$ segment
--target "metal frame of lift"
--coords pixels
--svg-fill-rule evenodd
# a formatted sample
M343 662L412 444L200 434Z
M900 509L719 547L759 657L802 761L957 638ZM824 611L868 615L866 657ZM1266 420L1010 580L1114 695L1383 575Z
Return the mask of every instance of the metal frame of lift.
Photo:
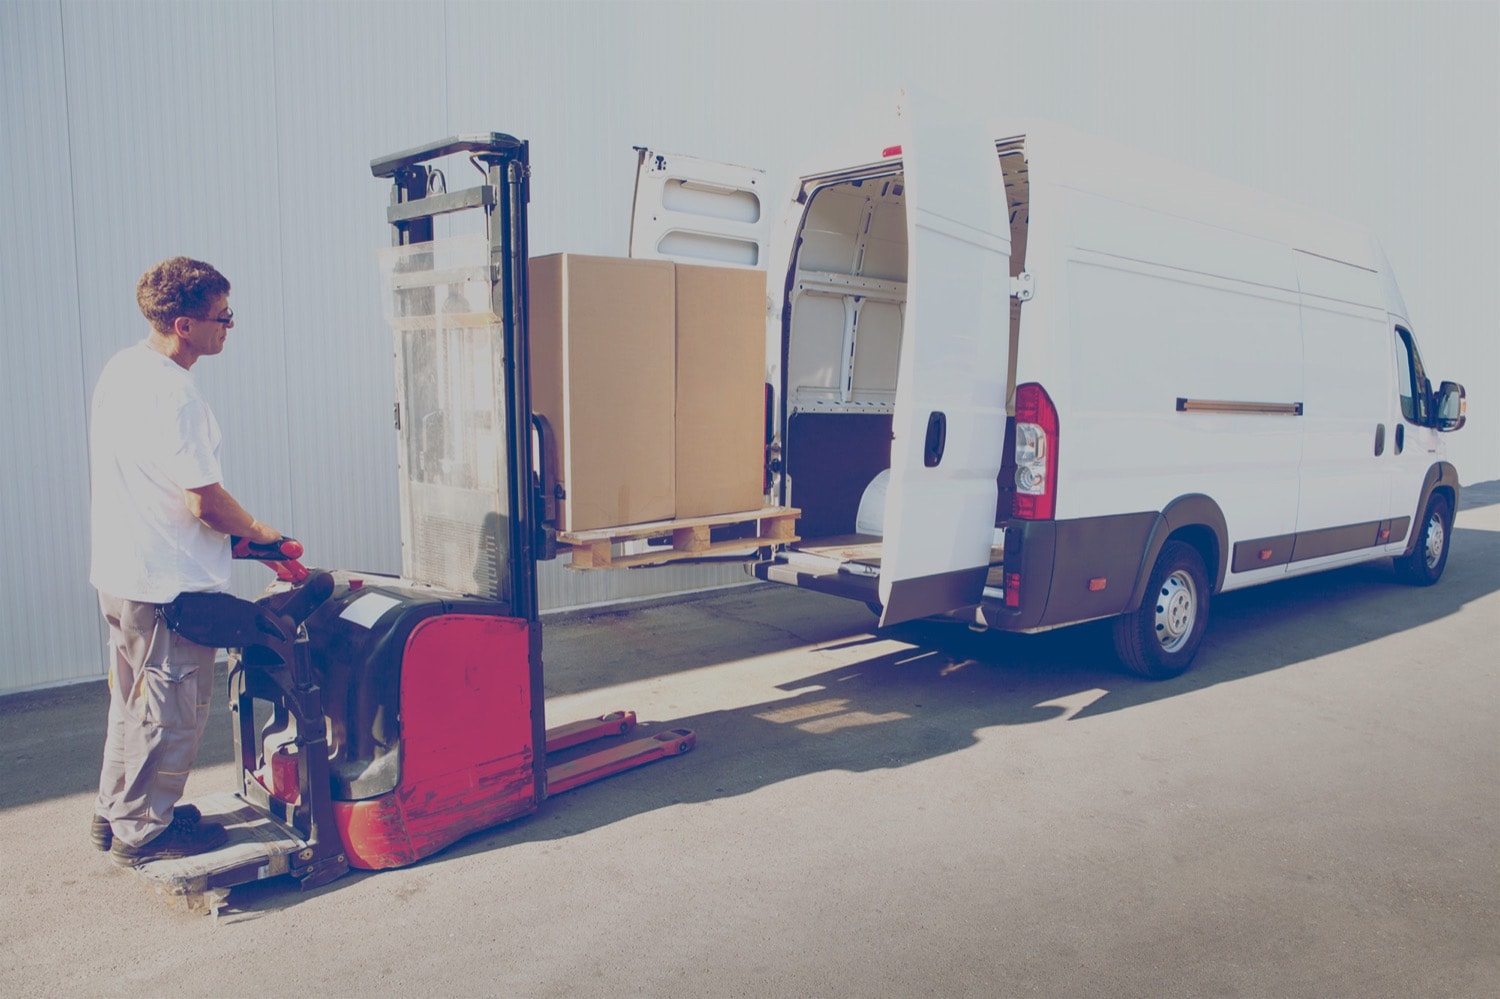
M488 248L491 312L502 321L507 435L510 545L508 588L499 598L509 604L512 617L526 621L531 638L529 650L532 692L535 699L533 744L546 750L535 754L538 800L694 748L695 733L681 729L667 730L548 766L546 757L598 739L626 735L636 726L635 712L623 711L546 730L536 563L556 557L556 451L551 426L531 408L530 380L528 266L529 143L501 133L461 134L372 161L372 175L393 182L387 220L392 228L393 247L432 241L435 216L476 209L485 213ZM432 160L465 152L486 177L482 185L458 191L434 193ZM540 455L533 450L533 432L540 443Z

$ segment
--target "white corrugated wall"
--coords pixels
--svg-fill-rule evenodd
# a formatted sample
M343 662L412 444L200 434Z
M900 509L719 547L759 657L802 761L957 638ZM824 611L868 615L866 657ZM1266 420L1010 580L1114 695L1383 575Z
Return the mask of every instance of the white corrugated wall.
M102 675L102 636L87 576L86 399L106 358L145 331L132 299L136 277L155 260L182 252L212 261L230 277L238 320L227 353L194 368L224 427L227 485L259 516L308 541L311 562L385 572L399 568L390 339L380 315L374 249L386 244L386 184L368 176L370 158L459 131L500 130L533 142L532 252L625 253L635 144L766 167L780 184L808 151L837 136L845 109L870 105L911 81L975 113L1039 114L1136 145L1370 225L1386 242L1433 373L1468 383L1472 419L1453 442L1464 481L1500 477L1500 360L1493 331L1500 152L1500 9L1491 4L818 3L276 2L269 0L0 0L0 417L0 553L0 693ZM590 604L744 580L739 570L703 567L582 575L544 565L543 607ZM237 588L253 593L265 572L237 566Z
M85 446L88 354L81 335L83 309L75 237L77 226L69 167L71 158L67 89L62 58L63 28L59 8L52 4L0 4L0 233L0 328L5 332L0 364L0 559L0 689L29 687L100 672L100 633L97 605L86 580L88 565L88 472Z

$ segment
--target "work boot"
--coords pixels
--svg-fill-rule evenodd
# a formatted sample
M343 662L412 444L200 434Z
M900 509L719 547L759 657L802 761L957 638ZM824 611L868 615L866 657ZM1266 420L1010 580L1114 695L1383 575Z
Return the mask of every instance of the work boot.
M91 816L90 831L90 838L94 848L105 853L111 849L113 838L112 828L108 819L96 813ZM187 804L173 807L173 822L182 821L190 825L195 824L201 819L201 813L195 805Z
M121 866L136 867L156 860L177 859L212 851L227 842L227 832L223 826L214 822L190 822L174 821L154 838L139 846L132 847L117 839L113 844L110 853L111 860Z

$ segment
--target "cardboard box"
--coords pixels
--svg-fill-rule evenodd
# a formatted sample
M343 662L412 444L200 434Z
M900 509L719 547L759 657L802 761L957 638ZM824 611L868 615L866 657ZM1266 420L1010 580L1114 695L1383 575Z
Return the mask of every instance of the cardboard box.
M675 514L675 376L674 271L671 262L559 254L530 260L530 338L533 409L548 418L559 445L559 478L566 492L559 519L562 531L579 531L670 519Z
M676 264L676 353L675 506L677 519L761 509L763 503L766 276L765 270L688 265Z

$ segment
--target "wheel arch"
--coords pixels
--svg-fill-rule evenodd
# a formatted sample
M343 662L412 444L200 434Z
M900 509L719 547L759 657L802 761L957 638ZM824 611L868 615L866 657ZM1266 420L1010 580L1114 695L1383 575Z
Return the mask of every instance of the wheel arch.
M1423 535L1422 519L1432 496L1437 493L1443 495L1449 504L1450 515L1456 516L1460 489L1456 468L1449 461L1439 461L1430 466L1426 474L1412 518L1412 528L1408 531L1407 544L1403 554L1410 557Z
M1183 540L1197 549L1204 562L1212 593L1218 593L1222 588L1228 561L1223 555L1228 549L1227 526L1221 509L1211 497L1203 494L1188 494L1172 500L1158 516L1147 543L1127 608L1139 607L1148 586L1152 571L1164 545L1171 539Z

